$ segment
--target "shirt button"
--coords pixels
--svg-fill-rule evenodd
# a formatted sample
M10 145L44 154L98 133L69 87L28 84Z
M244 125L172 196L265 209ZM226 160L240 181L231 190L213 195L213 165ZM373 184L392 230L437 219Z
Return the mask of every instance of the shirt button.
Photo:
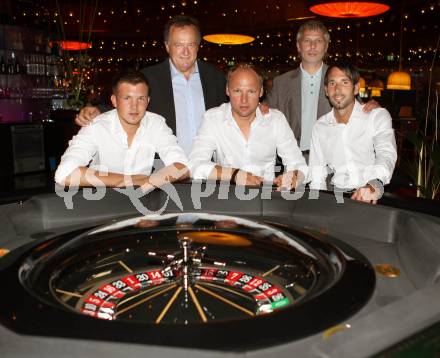
M310 94L313 94L315 92L311 91Z
M312 82L311 86L315 85L313 84Z

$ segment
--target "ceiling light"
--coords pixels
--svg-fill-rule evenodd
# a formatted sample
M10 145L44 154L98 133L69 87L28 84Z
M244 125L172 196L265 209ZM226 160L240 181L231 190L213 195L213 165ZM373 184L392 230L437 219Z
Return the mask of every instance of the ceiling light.
M400 35L399 58L399 70L393 72L388 76L387 83L387 89L394 90L411 90L411 77L409 73L402 71L402 58L403 36L403 18L401 13Z
M409 74L409 73L402 71L393 71L389 76L387 80L387 89L398 90L410 90L411 88L411 78Z
M304 17L300 17L288 18L287 21L296 21L307 20L316 18L316 16L302 16Z
M323 16L341 18L357 18L373 16L381 14L389 10L390 6L382 2L384 1L313 1L314 5L310 6L309 10L316 14Z
M371 89L382 90L384 89L384 84L382 80L378 79L373 79L375 80L371 81L368 87Z
M359 90L363 92L365 92L366 88L366 82L364 78L363 77L359 77Z
M203 36L204 40L209 42L224 45L239 45L254 42L255 38L251 36L240 34L235 34L222 33L218 34L212 34Z
M92 43L88 42L73 41L61 40L59 41L52 41L52 43L57 43L61 48L61 49L69 51L84 50L88 49L92 47Z

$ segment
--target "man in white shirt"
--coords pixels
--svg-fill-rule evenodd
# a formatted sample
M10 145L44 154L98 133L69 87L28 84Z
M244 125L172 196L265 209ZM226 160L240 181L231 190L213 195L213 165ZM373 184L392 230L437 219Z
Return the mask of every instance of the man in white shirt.
M395 140L391 117L388 111L382 108L375 109L368 113L364 112L360 103L356 100L359 90L359 73L351 64L339 63L328 68L324 81L326 94L333 106L333 110L320 118L313 128L312 135L309 166L310 184L311 189L327 189L326 178L329 172L334 173L331 182L337 189L348 190L355 189L352 199L368 202L375 204L382 194L384 185L389 183L393 172L397 157Z
M63 156L55 174L55 181L59 184L66 185L119 187L124 186L138 185L147 190L177 180L182 179L188 175L186 157L171 130L166 124L163 117L146 111L149 101L147 80L141 72L128 70L117 75L113 81L111 101L115 109L100 115L100 119L89 126L81 128L77 135L69 142L69 146ZM154 158L156 151L167 166L151 175Z
M193 179L208 179L234 182L240 185L261 185L263 181L272 182L280 189L285 188L290 189L301 183L307 173L307 166L285 117L280 111L271 109L268 114L263 116L259 108L259 97L263 94L262 77L251 64L239 64L230 69L228 74L226 92L230 99L230 103L226 103L205 113L203 122L195 139L190 156L190 166ZM287 172L274 178L275 158L277 153L282 159ZM211 160L214 153L216 161Z

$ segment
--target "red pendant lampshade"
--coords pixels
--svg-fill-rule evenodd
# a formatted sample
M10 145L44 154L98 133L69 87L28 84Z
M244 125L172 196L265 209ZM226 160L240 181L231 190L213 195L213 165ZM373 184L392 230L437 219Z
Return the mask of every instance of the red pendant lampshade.
M58 44L63 50L72 51L84 50L88 49L92 47L92 45L90 42L70 41L65 40L61 40L59 41L53 41L53 42Z
M342 18L357 18L373 16L381 14L389 10L390 6L382 2L376 1L377 2L363 1L315 1L313 5L308 9L315 13L322 16Z

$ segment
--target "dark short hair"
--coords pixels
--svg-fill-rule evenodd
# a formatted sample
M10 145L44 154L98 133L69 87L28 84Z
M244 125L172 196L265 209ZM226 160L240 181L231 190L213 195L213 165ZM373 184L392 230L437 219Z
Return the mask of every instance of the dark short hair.
M346 74L353 84L354 85L356 85L359 81L360 75L358 70L351 64L347 62L342 62L342 61L334 64L330 66L327 70L324 79L324 83L326 87L328 84L328 77L330 72L333 68L337 68Z
M328 44L330 41L330 34L328 30L324 24L321 21L317 20L309 20L302 24L299 28L297 34L297 42L299 42L300 41L302 36L305 31L321 31L324 37Z
M178 15L173 17L166 23L164 30L164 42L168 43L170 31L173 26L180 28L186 26L193 26L196 30L199 44L201 40L201 34L199 21L196 19L190 16L186 15Z
M140 83L144 83L149 89L149 85L147 80L143 73L139 71L130 68L128 69L124 69L120 71L113 77L112 82L112 90L113 94L116 94L119 85L124 82L124 83L128 83L134 85L136 85Z
M241 62L234 65L234 66L229 69L227 76L227 82L229 85L230 79L235 72L239 70L250 70L256 73L257 76L261 86L263 85L263 77L258 67L250 63Z

